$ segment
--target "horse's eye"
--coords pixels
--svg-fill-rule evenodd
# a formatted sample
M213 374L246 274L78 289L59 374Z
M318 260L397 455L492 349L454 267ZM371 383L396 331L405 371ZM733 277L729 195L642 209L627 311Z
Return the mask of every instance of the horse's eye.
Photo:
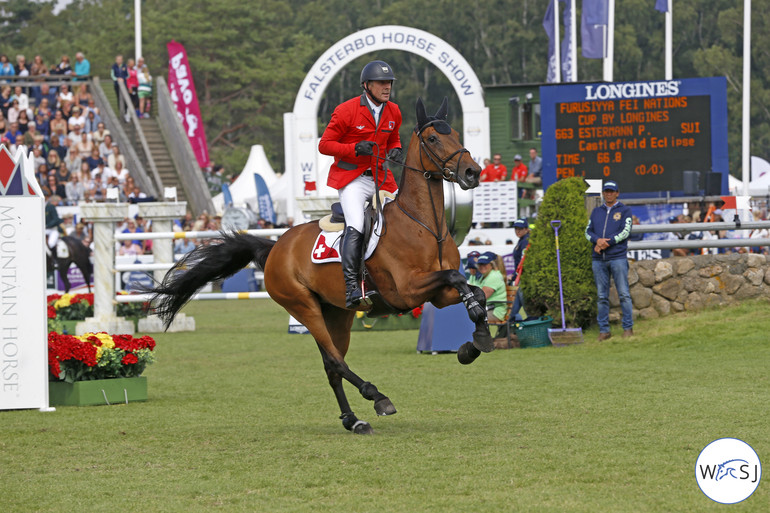
M438 140L438 138L434 135L432 135L428 137L428 142L432 144L435 144Z

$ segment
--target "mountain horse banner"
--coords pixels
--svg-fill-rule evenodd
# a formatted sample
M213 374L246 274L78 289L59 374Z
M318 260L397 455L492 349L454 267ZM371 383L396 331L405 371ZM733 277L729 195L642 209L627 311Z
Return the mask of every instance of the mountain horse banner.
M20 146L14 158L5 146L0 146L0 410L11 409L38 408L43 411L48 410L48 383L45 250L44 245L45 231L43 194L34 176L34 161L27 155L25 147Z
M180 120L190 141L198 163L201 168L205 168L210 164L206 138L202 119L191 71L184 46L173 40L167 44L169 59L168 85L170 95Z

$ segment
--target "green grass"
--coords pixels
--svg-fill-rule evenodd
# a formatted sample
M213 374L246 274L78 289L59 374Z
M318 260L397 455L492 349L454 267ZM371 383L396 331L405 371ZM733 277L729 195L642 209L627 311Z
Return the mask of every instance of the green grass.
M626 512L717 511L725 508L702 495L694 479L694 463L702 447L720 437L738 437L750 444L770 469L770 430L766 410L770 394L767 301L637 323L635 338L596 343L597 330L586 332L586 344L573 347L496 351L467 366L458 365L455 355L416 355L416 331L354 333L348 364L392 399L399 412L394 417L376 418L371 405L350 386L346 387L356 414L373 425L375 436L355 436L343 430L316 346L309 336L287 335L288 315L269 301L194 302L185 310L198 324L196 333L158 334L157 362L147 370L150 401L126 405L58 408L56 412L0 411L0 502L3 512L117 511L178 512L211 511L274 512L278 511L457 512L545 511ZM768 511L770 487L762 482L753 496L730 511Z

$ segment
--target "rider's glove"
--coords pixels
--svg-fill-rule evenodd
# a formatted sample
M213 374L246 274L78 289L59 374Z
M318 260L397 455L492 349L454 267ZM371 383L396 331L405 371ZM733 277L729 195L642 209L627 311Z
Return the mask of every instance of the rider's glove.
M399 164L403 164L403 153L401 148L395 147L397 148L393 148L388 152L387 157L392 163Z
M372 141L360 141L355 146L355 152L356 156L373 155L373 148L376 143Z

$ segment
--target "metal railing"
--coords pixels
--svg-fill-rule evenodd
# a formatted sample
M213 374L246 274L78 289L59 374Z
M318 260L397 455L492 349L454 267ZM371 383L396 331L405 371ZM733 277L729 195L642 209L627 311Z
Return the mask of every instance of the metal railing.
M629 241L628 250L657 249L695 249L706 248L759 247L770 246L770 238L742 238L706 239L651 240ZM633 225L631 233L682 233L743 230L770 229L770 221L753 221L744 223L732 222L685 223Z
M742 238L708 239L686 239L670 240L654 239L628 242L628 250L667 249L681 249L760 247L770 246L770 238L754 238ZM726 222L655 224L633 225L631 233L687 233L703 231L721 231L766 229L770 230L770 221L753 221L744 223ZM470 251L491 251L500 255L510 254L513 250L513 245L465 245L457 247L464 259Z
M120 116L127 115L129 120L125 126L132 144L143 163L149 177L154 183L153 189L156 191L156 197L163 198L164 187L157 168L151 153L145 136L140 124L127 89L124 82L119 82L119 95L118 100Z
M174 105L171 99L166 81L163 77L157 77L155 92L157 103L157 118L160 129L182 185L187 199L192 211L197 215L206 210L210 213L214 214L214 207L210 192L189 140L179 119Z

